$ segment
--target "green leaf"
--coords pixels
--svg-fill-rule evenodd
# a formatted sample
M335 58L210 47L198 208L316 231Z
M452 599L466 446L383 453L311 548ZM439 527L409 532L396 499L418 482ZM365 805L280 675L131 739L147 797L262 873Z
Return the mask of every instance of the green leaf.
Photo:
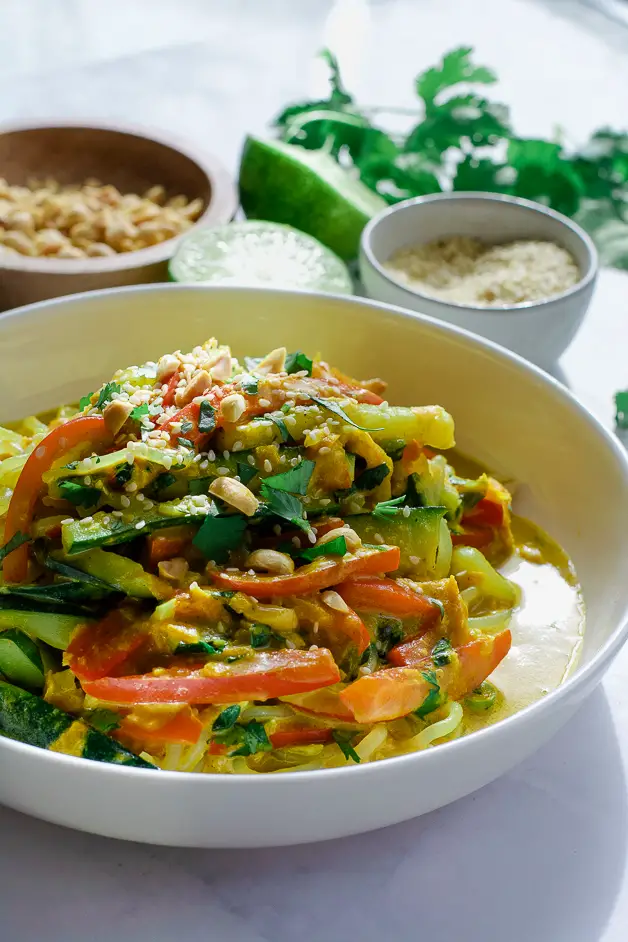
M272 750L272 745L267 736L264 726L257 721L253 720L244 726L240 727L241 733L242 746L238 749L230 754L232 756L248 756L253 755L259 752L267 752Z
M317 404L331 412L342 419L346 423L360 430L363 430L368 432L377 431L383 431L384 427L378 428L365 428L352 421L342 408L336 403L330 400L322 399L310 395L310 399Z
M324 48L319 55L327 64L330 70L330 74L329 79L331 88L330 101L338 105L348 105L352 104L353 100L352 96L348 93L342 81L337 57L328 48Z
M116 484L121 487L128 483L131 480L133 471L133 465L129 463L125 463L116 470L115 477Z
M192 451L196 450L194 444L188 439L184 437L178 437L177 441L180 446Z
M264 485L271 488L284 491L295 494L306 495L308 485L315 467L315 462L307 459L305 459L297 466L288 471L273 475L264 478Z
M175 475L168 471L159 474L155 479L153 483L153 489L157 492L165 490L175 483L177 479ZM128 467L132 470L131 466Z
M13 535L13 537L2 546L0 548L0 562L1 564L5 557L23 544L31 542L31 537L23 532L19 531Z
M94 394L93 391L85 396L80 398L79 403L79 408L82 412L87 407L91 406L91 399Z
M219 654L226 645L227 642L217 639L211 643L203 640L195 642L179 642L175 648L173 653L176 655L188 656L186 655L205 654L211 656Z
M512 188L515 195L544 203L559 211L571 216L577 211L581 198L584 194L584 186L582 180L569 160L562 155L562 149L559 144L538 139L525 139L513 138L508 145L508 162L516 172L516 178Z
M63 498L71 503L75 506L92 507L97 503L101 495L101 491L97 488L78 483L71 480L61 480L58 484L59 490Z
M331 555L344 556L348 551L345 538L340 536L323 544L310 547L299 553L300 556L311 562L315 559L322 556Z
M385 452L392 461L395 462L401 459L406 446L405 440L401 439L395 439L381 443L381 446Z
M372 490L381 484L389 474L389 469L387 464L381 464L372 468L364 470L355 481L355 485L357 489L367 491Z
M238 461L236 464L237 474L243 484L247 485L258 473L256 468L247 463Z
M355 733L348 733L337 729L332 731L332 737L341 750L346 759L350 759L356 763L360 763L361 759L351 744L351 740L355 737Z
M250 641L251 647L255 649L268 647L272 634L270 627L262 624L252 624L249 629L250 633Z
M403 641L405 636L403 624L400 620L391 616L383 616L378 619L376 631L376 648L377 654L384 659L391 649Z
M285 362L285 369L288 374L292 374L301 371L306 371L311 377L313 361L305 354L300 351L295 351L297 352L287 354Z
M200 404L198 424L198 429L201 434L209 434L214 430L216 425L215 414L215 409L208 400L203 400Z
M394 516L401 512L403 504L405 500L405 495L400 496L400 497L377 503L372 512L374 516L384 518Z
M615 419L617 427L623 430L628 429L628 391L620 391L615 394L615 406L616 412Z
M481 191L510 193L516 176L515 172L507 164L494 162L488 159L479 159L473 155L468 154L457 164L455 176L452 181L452 189L456 191Z
M191 431L194 426L192 422L186 419L181 425L180 431L185 435Z
M129 416L131 420L140 422L143 416L149 414L149 407L147 403L141 405L134 408L131 412Z
M86 717L89 724L95 729L104 734L111 732L119 728L121 721L120 715L108 709L102 708L89 712Z
M259 382L258 378L250 374L244 374L240 380L240 385L244 392L245 392L249 395L257 395L259 391Z
M229 729L235 725L240 715L241 709L238 704L234 704L225 708L214 721L212 725L212 731L219 732Z
M442 92L450 89L462 82L470 84L491 84L497 81L495 73L488 68L474 65L471 59L473 47L460 47L445 55L440 65L428 69L417 77L415 82L417 95L423 99L427 112L433 107L435 100Z
M307 532L311 532L311 526L307 520L303 504L299 498L286 492L268 487L263 480L260 491L261 498L266 502L266 512L285 520Z
M100 390L96 404L96 408L101 409L113 398L114 394L121 392L121 387L118 383L112 382L108 382Z
M450 641L446 638L441 638L432 649L431 654L433 662L436 667L442 667L450 663L453 651Z
M420 707L414 711L417 716L422 717L432 712L440 706L442 701L440 686L434 671L429 670L425 671L421 671L422 676L429 684L431 688Z
M270 413L266 415L275 425L278 429L280 433L280 437L282 442L286 442L290 440L291 437L286 425L285 421L281 417L277 417Z
M229 552L238 548L242 543L247 524L246 518L238 513L227 516L220 516L210 515L206 516L203 523L193 539L193 545L201 551L206 558L219 562L224 562L228 557Z
M466 141L474 147L484 147L492 145L501 139L510 136L507 109L502 105L493 103L474 95L466 95L453 98L432 109L428 116L411 131L404 146L404 150L417 153L439 162L443 153L451 146L462 150Z

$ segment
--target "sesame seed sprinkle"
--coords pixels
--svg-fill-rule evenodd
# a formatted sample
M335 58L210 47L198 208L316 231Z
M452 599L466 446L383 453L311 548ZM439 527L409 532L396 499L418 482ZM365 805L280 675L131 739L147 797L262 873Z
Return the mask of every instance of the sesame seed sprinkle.
M130 505L130 500L127 496L123 495L120 499L121 503L123 507L128 508Z
M382 535L380 533L376 533L374 536L375 541L379 544L383 544L384 543L384 539Z
M419 557L415 556L409 556L409 562L414 566L418 565L420 561Z
M138 531L146 526L146 522L144 520L140 520L135 526L135 527Z
M411 508L408 506L404 506L402 512L404 517L409 517L411 513Z
M265 472L270 473L272 472L272 466L271 462L267 459L265 459L263 464L263 468Z
M229 474L229 468L225 467L218 467L217 470L218 474L222 475L226 475Z

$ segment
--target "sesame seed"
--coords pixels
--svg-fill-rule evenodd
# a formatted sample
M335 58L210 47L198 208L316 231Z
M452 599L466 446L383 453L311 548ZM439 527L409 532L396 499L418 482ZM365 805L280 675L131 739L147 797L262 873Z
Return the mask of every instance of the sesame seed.
M330 453L331 449L328 446L324 446L320 448L318 453L321 455L325 455Z
M286 456L285 454L281 454L279 458L279 462L282 464L285 464L286 460Z
M225 467L218 467L217 470L218 474L222 475L226 475L229 474L229 468Z
M292 427L296 424L297 420L295 416L291 415L287 415L284 421L285 421L286 425Z
M282 531L281 527L278 523L273 526L273 531L276 536L280 536Z
M90 476L88 475L84 477L84 484L88 486L91 485L92 481Z
M297 536L293 536L291 541L295 547L295 548L300 549L301 547L301 542L299 537Z
M233 445L233 446L232 450L235 451L233 452L242 450L244 444L240 441L236 441Z
M263 465L263 469L268 473L272 472L272 466L271 462L267 459L265 459Z
M35 449L35 455L40 458L44 456L46 452L46 448L42 446L39 446L39 447Z
M93 522L93 517L91 516L87 516L83 518L82 517L82 522L86 523L90 523Z
M122 511L116 510L115 510L111 512L111 516L117 518L121 518L123 515Z
M144 494L140 492L136 495L138 501L143 502L145 499Z
M136 525L135 523L135 528L139 530L145 527L146 526L146 522L144 520L140 520Z
M125 485L125 490L127 493L131 493L136 492L138 488L137 483L136 483L132 481Z
M315 532L312 531L307 534L309 539L310 543L315 544L317 539Z
M230 454L229 450L224 450L223 453L223 458L226 460L228 460L230 456Z
M215 452L211 449L208 453L208 459L210 462L214 462L216 458Z
M295 467L300 463L299 458L295 457L294 456L291 460L290 458L290 463L292 467Z
M196 455L193 460L194 463L200 463L203 457L202 453L197 455Z
M362 675L367 675L372 673L371 669L368 665L364 665L359 668L358 673Z
M247 461L251 466L255 466L256 462L255 461L255 457L251 454L247 456Z
M332 499L326 498L320 500L320 504L323 506L326 506L330 504Z
M225 571L230 572L237 572L239 571L237 567L227 567Z
M309 649L311 651L318 650L318 646L314 644L312 644Z
M408 506L404 506L402 512L404 517L409 517L411 513L411 508Z
M304 429L302 434L304 438L312 434L312 430L308 429Z
M66 524L70 524L74 522L74 518L66 518L61 521L62 525Z
M103 518L103 523L106 527L107 524L108 526L110 522L110 517L111 516L107 515Z
M256 575L256 571L253 569L249 569L246 573L252 576Z
M130 505L130 500L127 496L123 495L120 500L123 507L128 508Z
M293 649L297 648L296 647L296 643L289 638L286 638L285 641L286 648Z
M271 401L265 398L260 398L258 401L260 406L264 408L269 408L271 405Z
M146 499L145 498L144 504L144 508L148 510L149 509L150 509L154 506L154 502L152 500Z
M308 496L303 496L302 501L303 499L303 503L308 504L311 502L311 498Z
M409 556L409 562L414 566L418 565L420 561L419 557L415 556Z
M384 543L384 539L380 533L376 533L374 536L375 541L379 544L383 544Z

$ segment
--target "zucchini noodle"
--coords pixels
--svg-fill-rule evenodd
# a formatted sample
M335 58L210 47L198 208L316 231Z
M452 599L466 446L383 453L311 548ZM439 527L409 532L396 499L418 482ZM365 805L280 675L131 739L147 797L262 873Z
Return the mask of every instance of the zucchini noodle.
M291 707L284 705L268 706L261 705L249 707L242 712L240 718L241 722L247 723L253 720L263 722L275 719L285 718L294 716L294 712Z
M368 761L373 754L384 745L388 736L388 731L385 724L377 724L355 747L355 751L362 761Z
M468 624L471 631L493 633L506 629L513 615L513 609L506 609L508 610L499 611L486 615L474 617L469 617Z
M407 745L413 750L419 750L427 748L436 741L452 734L461 724L463 717L463 707L457 702L451 702L448 707L448 713L446 717L432 724L408 741Z

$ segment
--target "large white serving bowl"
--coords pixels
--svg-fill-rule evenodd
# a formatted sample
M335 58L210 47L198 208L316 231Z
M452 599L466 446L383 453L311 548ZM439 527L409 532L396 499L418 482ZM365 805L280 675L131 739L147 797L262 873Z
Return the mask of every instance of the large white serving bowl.
M421 753L343 769L275 775L226 776L170 773L118 767L60 755L0 738L0 800L17 809L54 822L113 837L163 844L214 847L281 845L338 837L388 825L432 810L469 793L502 774L552 737L599 681L625 639L628 602L628 461L618 442L558 383L512 354L450 326L397 309L357 299L266 290L162 285L101 291L33 305L0 317L0 423L74 399L93 389L119 366L157 357L164 351L191 347L214 333L240 353L262 354L277 345L321 353L344 371L359 377L379 375L390 379L390 401L404 404L441 403L455 415L459 448L521 483L514 506L550 532L570 552L579 573L588 610L588 625L579 667L562 687L513 717L473 735Z

